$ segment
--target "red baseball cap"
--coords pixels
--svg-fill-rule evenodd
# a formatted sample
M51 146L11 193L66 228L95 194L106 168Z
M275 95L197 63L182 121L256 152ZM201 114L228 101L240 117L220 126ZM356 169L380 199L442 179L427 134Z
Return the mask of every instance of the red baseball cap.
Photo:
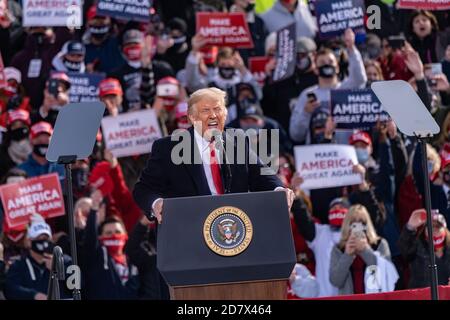
M53 132L53 130L52 126L48 122L40 121L32 126L30 130L30 138L33 139L37 137L38 135L43 134L47 134L51 136Z
M162 97L169 97L178 96L179 92L179 82L176 78L168 76L161 79L157 82L156 88L156 92L157 96Z
M86 16L86 17L88 21L94 19L96 17L104 17L104 16L97 14L97 7L96 5L92 5L88 10Z
M7 120L7 126L10 126L13 122L17 121L21 121L27 125L30 126L31 122L30 119L30 115L28 111L21 109L18 109L14 110L10 110L8 111Z
M66 85L68 90L70 88L71 84L70 79L66 73L62 72L54 72L50 74L50 79L57 79L64 82Z
M363 131L357 131L350 136L349 140L349 144L352 145L359 141L366 143L368 145L372 145L372 141L368 133L367 133Z
M99 96L102 97L106 95L118 95L122 96L123 94L122 88L119 81L117 79L113 78L106 78L99 83Z

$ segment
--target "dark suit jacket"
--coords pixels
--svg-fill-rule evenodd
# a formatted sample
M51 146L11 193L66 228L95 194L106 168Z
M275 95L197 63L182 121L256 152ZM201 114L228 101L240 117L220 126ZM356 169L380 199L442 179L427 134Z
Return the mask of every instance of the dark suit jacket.
M171 141L171 136L165 137L154 142L152 148L151 154L145 167L133 191L134 199L143 211L150 217L152 203L158 198L166 198L211 195L202 163L197 164L193 163L194 158L201 159L194 137L193 129L191 127L179 141ZM269 191L283 185L276 175L261 175L261 170L264 166L259 159L248 147L248 141L245 142L245 164L236 164L237 154L237 142L223 134L225 149L234 148L234 161L230 160L221 165L222 180L225 188L230 193L239 193L251 191ZM180 164L174 164L171 157L172 151L177 144L181 142L184 138L188 139L192 150L189 156L175 148L176 153L184 156L191 161L190 164L184 161Z

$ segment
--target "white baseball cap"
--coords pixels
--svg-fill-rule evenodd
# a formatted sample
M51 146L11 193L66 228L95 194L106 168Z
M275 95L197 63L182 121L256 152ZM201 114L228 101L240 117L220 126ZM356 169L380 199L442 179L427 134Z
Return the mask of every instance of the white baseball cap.
M34 239L38 237L43 234L44 234L48 235L51 239L52 235L51 227L47 224L42 216L38 214L33 214L31 217L31 222L29 227L28 228L27 233L27 237L30 239Z

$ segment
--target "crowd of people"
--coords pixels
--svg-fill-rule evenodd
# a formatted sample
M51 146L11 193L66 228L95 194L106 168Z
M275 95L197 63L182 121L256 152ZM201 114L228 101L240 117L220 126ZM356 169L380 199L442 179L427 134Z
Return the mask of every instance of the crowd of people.
M103 73L106 77L98 84L98 99L106 105L105 117L151 108L155 110L162 133L167 136L177 129L189 129L186 100L191 93L204 87L217 87L227 92L228 127L244 129L279 129L279 142L278 175L285 186L295 190L296 197L289 216L298 260L287 285L289 298L307 298L389 291L430 286L428 266L430 253L436 256L439 284L446 285L450 280L450 235L447 225L450 221L450 10L430 11L397 8L397 1L365 0L365 6L376 5L380 8L381 29L367 29L363 36L349 29L333 39L323 40L319 36L312 0L154 0L150 21L146 23L122 20L98 14L95 1L85 1L83 7L84 25L79 30L60 27L23 27L21 1L9 0L0 20L0 46L5 84L0 89L0 185L7 185L49 173L58 173L65 199L64 167L47 161L45 157L58 113L70 100L71 80L67 73ZM78 257L82 278L82 299L169 299L169 290L156 265L156 222L148 219L133 199L131 192L150 154L116 158L106 147L100 131L91 156L72 165ZM416 139L403 135L392 120L378 123L369 130L337 130L329 106L331 89L369 89L372 82L397 79L408 81L440 126L442 131L427 143L428 172L422 172L421 152ZM28 226L12 227L6 223L4 209L0 207L0 298L47 300L53 246L63 248L65 265L71 264L67 216L45 219L38 214L31 215ZM346 144L355 147L358 162L352 169L362 177L362 184L309 190L302 188L304 180L295 167L293 146L313 144ZM195 32L195 11L243 12L255 47L248 49L208 46L207 39ZM276 66L276 31L292 22L296 23L296 66L293 75L283 81L274 81L272 75ZM427 233L424 206L424 174L430 178L433 218L433 235ZM267 56L264 84L260 84L249 69L249 57ZM386 275L378 287L370 285L374 265ZM63 283L60 296L70 299L71 293ZM435 252L429 252L428 241L434 241ZM405 40L393 42L392 35Z

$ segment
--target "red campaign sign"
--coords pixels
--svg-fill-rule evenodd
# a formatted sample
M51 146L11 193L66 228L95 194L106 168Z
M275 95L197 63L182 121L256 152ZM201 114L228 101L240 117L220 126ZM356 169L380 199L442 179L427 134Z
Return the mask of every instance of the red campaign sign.
M243 13L221 13L199 12L196 15L196 33L204 36L207 40L207 45L226 46L240 48L253 48L253 40Z
M448 0L399 0L398 5L399 8L408 9L413 9L434 10L449 10L450 8L450 1Z
M0 54L0 88L2 88L6 86L6 81L4 71L4 66L3 59L1 53Z
M266 76L265 70L266 64L270 61L270 57L262 56L258 57L250 57L248 61L249 65L249 69L253 76L262 87L263 87Z
M19 226L28 225L30 216L35 213L39 214L44 218L50 218L65 215L63 196L59 179L57 172L28 179L17 183L7 184L0 187L0 196L5 213L5 220L9 228L14 228Z

